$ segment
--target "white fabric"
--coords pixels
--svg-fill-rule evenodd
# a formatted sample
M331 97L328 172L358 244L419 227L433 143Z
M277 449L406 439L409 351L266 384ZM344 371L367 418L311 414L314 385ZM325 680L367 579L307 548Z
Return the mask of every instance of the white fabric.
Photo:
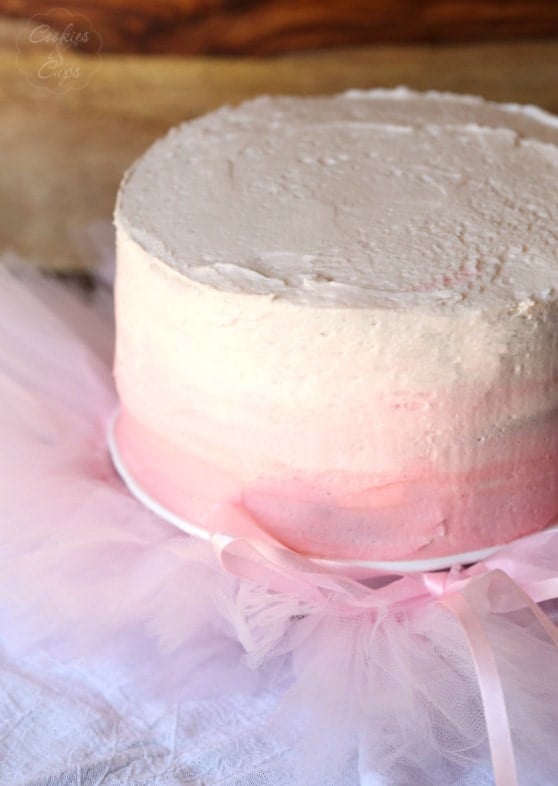
M280 697L277 691L267 688L222 699L177 702L171 709L156 699L140 698L127 690L125 677L107 662L61 662L39 653L18 663L4 651L0 659L0 783L6 786L197 786L305 786L295 783L289 770L289 753L263 734L264 723ZM353 761L342 779L323 786L412 786L406 783L386 783L374 773L373 762L359 762ZM491 771L472 771L464 786L493 786ZM429 786L414 782L413 786Z
M286 782L279 771L272 777L273 769L284 767L285 753L259 733L262 721L276 700L273 692L263 690L259 695L230 697L225 700L185 702L170 708L154 699L146 700L127 693L121 676L106 663L64 663L39 655L18 664L4 654L2 661L0 697L0 782L6 786L93 786L121 784L171 786L178 784L250 784Z

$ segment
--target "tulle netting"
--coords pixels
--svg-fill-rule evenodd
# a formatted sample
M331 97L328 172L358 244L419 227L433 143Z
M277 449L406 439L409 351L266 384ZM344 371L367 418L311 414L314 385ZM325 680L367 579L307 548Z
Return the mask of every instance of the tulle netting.
M111 373L113 334L110 289L101 286L88 293L32 271L13 255L4 255L0 269L0 509L1 634L15 653L43 647L67 658L76 655L118 659L135 690L176 697L234 693L246 684L272 685L283 697L265 732L284 745L292 783L318 786L343 781L343 772L357 768L363 786L460 786L483 782L490 756L482 701L466 635L457 617L436 597L370 609L340 610L329 593L281 592L222 570L211 545L191 538L158 519L129 495L113 469L106 446L106 426L117 404ZM489 639L503 684L521 785L550 784L558 763L558 651L528 607L499 610L490 601L503 577L487 567L480 581L465 592ZM549 533L520 551L510 546L496 565L513 577L518 563L534 579L558 573L558 540ZM275 776L265 775L265 761L258 784L271 786ZM548 601L544 611L555 617L555 602Z

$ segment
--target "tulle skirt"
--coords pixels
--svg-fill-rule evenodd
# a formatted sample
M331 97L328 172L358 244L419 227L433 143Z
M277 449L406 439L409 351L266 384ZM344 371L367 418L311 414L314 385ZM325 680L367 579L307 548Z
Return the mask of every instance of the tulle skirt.
M493 766L496 786L555 784L558 765L558 640L553 622L558 594L558 533L549 531L513 544L486 561L468 568L411 576L385 575L360 583L329 572L292 553L262 549L252 543L204 542L186 535L156 517L131 496L115 472L107 449L106 430L117 405L111 372L114 330L110 287L100 283L89 292L32 271L12 256L5 255L0 266L0 633L14 653L43 648L63 657L104 657L120 663L135 690L163 697L225 695L253 685L273 686L283 698L264 732L286 746L293 784L326 786L353 766L364 786L453 786L482 783Z

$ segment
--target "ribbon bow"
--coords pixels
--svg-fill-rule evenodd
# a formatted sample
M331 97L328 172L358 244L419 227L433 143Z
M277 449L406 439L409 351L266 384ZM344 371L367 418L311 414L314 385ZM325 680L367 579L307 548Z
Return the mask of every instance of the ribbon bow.
M260 529L251 516L233 504L220 505L213 518L212 527L231 530L230 523L234 522L234 531L244 533L240 538L218 534L212 536L212 543L222 567L230 573L266 587L273 592L284 592L310 602L326 603L333 614L346 615L380 612L399 606L434 601L442 604L450 610L462 626L471 654L480 691L496 786L519 786L509 718L502 683L493 649L481 618L470 601L472 597L481 598L495 612L503 613L528 608L558 651L558 629L537 604L558 597L558 571L549 564L542 580L540 567L535 571L529 568L529 548L536 542L540 553L540 538L549 539L558 549L558 531L541 532L513 544L491 558L466 569L456 567L446 571L409 574L376 574L368 584L338 574L331 568L286 548Z

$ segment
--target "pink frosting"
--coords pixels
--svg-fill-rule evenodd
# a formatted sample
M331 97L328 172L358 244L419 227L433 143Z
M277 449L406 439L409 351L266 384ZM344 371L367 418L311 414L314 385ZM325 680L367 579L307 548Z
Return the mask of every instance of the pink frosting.
M148 431L124 410L116 423L116 440L127 469L151 497L186 521L198 524L211 532L217 522L221 531L223 521L212 516L216 506L224 500L240 505L268 532L285 545L307 555L333 558L389 560L434 557L480 549L522 536L556 521L558 512L558 487L556 468L558 460L558 423L554 423L550 434L546 429L524 433L525 449L523 459L476 472L438 474L420 467L403 480L379 485L376 477L357 479L363 490L338 496L331 493L331 486L342 487L345 478L312 476L304 478L276 477L274 481L261 484L207 464ZM227 528L227 534L241 537L246 533L232 520Z
M405 390L404 379L394 386L388 371L393 368L389 354L383 359L385 384L373 389L365 374L360 387L341 376L330 398L316 390L306 396L296 383L272 385L277 370L260 362L243 387L251 349L246 336L265 342L278 326L244 332L241 346L232 344L227 309L238 309L237 295L206 291L151 259L127 238L119 237L117 380L123 407L115 432L119 449L132 476L159 502L188 521L211 528L210 512L223 499L243 505L275 538L296 549L316 556L379 559L425 557L462 552L504 542L552 523L558 512L558 419L550 404L558 400L558 375L542 376L507 377L504 367L491 370L497 380L482 381L485 357L475 381L449 380L445 364L440 362L436 384L422 390ZM542 319L531 336L530 356L546 330L548 320ZM334 311L319 311L318 318L344 320ZM513 337L524 317L519 315L507 328ZM382 372L381 355L373 361L378 375ZM323 356L317 366L327 369L330 358ZM416 385L417 369L406 370ZM246 321L255 318L247 305ZM308 330L309 313L303 321Z
M552 144L525 143L520 163L507 180L514 147L506 133L465 126L443 140L455 170L452 138L480 152L468 185L458 172L417 166L415 182L435 191L437 179L465 205L469 187L486 202L480 235L474 222L467 225L460 241L483 257L456 265L441 266L451 198L447 198L430 254L397 224L408 259L383 260L379 268L385 281L380 288L363 263L353 284L339 249L328 259L328 275L297 280L295 250L239 265L221 258L191 266L168 255L165 231L174 223L184 228L168 236L172 249L187 248L189 221L181 222L182 199L194 200L199 194L183 194L176 157L183 143L188 154L183 181L189 184L188 168L218 142L218 124L208 122L190 135L188 127L161 143L143 170L130 172L123 186L116 215L118 235L116 378L122 406L116 429L117 446L131 475L155 500L192 523L211 529L215 506L224 501L240 505L268 532L288 546L313 556L378 560L436 557L503 543L551 524L558 517L558 308L554 257L545 258L551 233L537 233L536 264L523 264L515 237L500 261L490 243L490 206L512 211L510 199L520 189L526 200L519 219L547 221L539 205L542 179L531 196L525 192L532 178L526 162L547 172L558 165L558 156ZM168 173L173 198L160 208L161 224L146 211L155 164ZM413 198L404 182L399 198L394 184L390 198L407 199L406 213L412 220ZM398 125L398 145L413 144L412 121L404 138ZM406 98L394 93L400 125ZM247 211L258 190L241 194ZM245 236L233 246L239 254L251 244ZM505 148L506 166L497 167L499 144ZM195 225L192 236L193 249L204 240ZM273 102L255 106L254 112L273 112ZM184 213L193 221L201 209L188 205ZM296 226L296 244L304 242L304 225ZM284 120L290 110L283 98L278 115ZM389 289L392 266L393 282L402 281L403 290ZM254 228L254 236L263 243L265 227ZM261 153L254 144L252 155L262 168ZM337 228L322 230L338 243ZM427 132L441 139L443 128ZM417 248L424 263L411 258ZM492 107L489 126L499 114ZM474 104L477 123L483 112ZM331 133L339 139L339 122Z

